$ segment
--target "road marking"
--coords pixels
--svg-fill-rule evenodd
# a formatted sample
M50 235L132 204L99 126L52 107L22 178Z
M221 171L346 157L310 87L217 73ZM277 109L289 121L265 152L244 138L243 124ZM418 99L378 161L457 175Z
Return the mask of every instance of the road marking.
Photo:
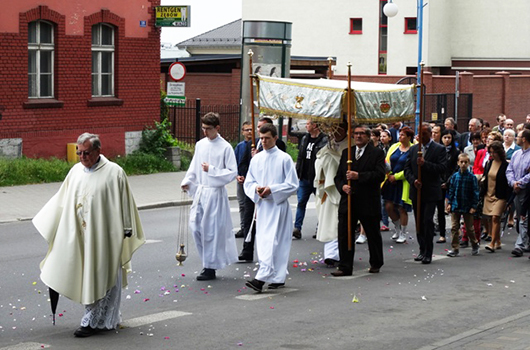
M49 348L52 346L48 344L28 342L29 343L22 343L12 346L11 346L0 348L0 350L31 350L45 348Z
M120 324L123 327L131 328L134 327L139 327L145 325L163 321L193 314L189 313L180 311L166 311L168 312L163 312L150 315L143 316L125 321Z
M253 301L268 298L277 295L287 294L288 293L298 291L298 289L290 288L282 288L280 289L275 291L269 290L265 290L265 292L263 293L249 294L240 295L236 297L236 299L248 301ZM251 291L252 292L253 291L249 289L249 291Z
M159 243L164 241L161 240L146 240L145 243L146 244Z

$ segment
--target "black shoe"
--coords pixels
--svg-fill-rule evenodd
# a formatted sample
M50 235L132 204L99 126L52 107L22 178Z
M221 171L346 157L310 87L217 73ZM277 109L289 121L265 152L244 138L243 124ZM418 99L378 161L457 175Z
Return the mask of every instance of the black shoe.
M239 261L252 262L253 260L253 254L249 254L249 253L242 252L238 257Z
M196 279L199 281L203 281L216 279L216 276L215 269L204 268L201 273L202 274L198 275Z
M302 238L302 234L300 229L296 228L294 228L293 231L293 237L296 239L300 239Z
M422 264L430 264L432 260L432 257L425 256L422 261Z
M487 236L484 240L484 241L489 242L491 242L492 238L491 236Z
M259 293L261 293L263 288L264 282L260 281L256 279L254 279L250 281L246 281L245 285L250 288L254 290Z
M469 242L467 241L461 241L460 243L460 247L463 248L467 248L469 246Z
M349 273L346 272L341 270L338 270L333 272L330 274L336 277L338 277L351 276L352 274L351 272Z
M414 259L414 261L421 261L423 260L425 256L421 253L417 255Z
M481 239L486 239L484 238L488 237L488 234L485 232L484 231L481 235Z
M318 238L317 237L317 235L315 234L311 237L314 239Z
M87 326L87 327L80 326L74 333L74 335L77 337L89 337L97 333L98 331L98 330Z
M332 259L328 258L324 260L324 263L329 267L336 267L338 265L339 261Z
M268 289L275 289L273 290L277 289L282 288L285 286L285 283L271 283L268 285Z
M511 254L515 257L521 257L523 256L523 252L522 249L518 248L516 248L512 250Z
M239 230L235 235L235 238L244 238L244 235L243 230Z

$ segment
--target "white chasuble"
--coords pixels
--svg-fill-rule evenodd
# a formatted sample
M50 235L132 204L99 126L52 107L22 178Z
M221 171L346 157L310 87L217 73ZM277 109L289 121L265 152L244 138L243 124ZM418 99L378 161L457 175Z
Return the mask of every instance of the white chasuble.
M347 141L346 139L341 142L328 145L320 150L317 154L315 164L315 175L314 186L316 190L316 208L318 217L317 240L324 242L329 242L338 239L338 214L340 199L340 194L336 188L334 178L337 172L342 152L347 146Z
M33 223L39 232L46 240L49 246L47 254L40 265L41 271L40 279L49 287L72 300L85 305L91 304L102 298L116 283L118 269L122 267L122 283L124 288L127 284L126 272L130 269L130 261L133 254L145 241L138 211L129 187L126 175L122 168L102 156L94 171L87 172L81 163L74 165L58 191L33 219ZM125 229L132 230L132 237L124 237Z

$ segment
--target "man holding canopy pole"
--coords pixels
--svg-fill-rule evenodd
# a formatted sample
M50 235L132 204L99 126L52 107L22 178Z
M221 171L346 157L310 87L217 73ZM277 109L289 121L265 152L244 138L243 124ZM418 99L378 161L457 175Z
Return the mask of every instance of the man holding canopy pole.
M409 156L405 165L405 176L410 185L410 197L412 200L416 221L417 238L419 245L419 254L415 257L414 261L420 261L424 264L430 264L432 260L433 248L434 226L434 213L437 202L443 199L440 174L445 172L446 166L445 147L431 139L432 133L431 127L425 122L420 129L420 143L413 145L410 149ZM419 176L421 170L421 178Z
M370 140L371 132L369 128L364 126L356 126L353 135L355 146L351 148L352 157L351 162L351 170L348 170L348 149L344 150L341 157L338 170L334 180L341 197L339 208L339 226L338 233L340 261L337 271L331 273L337 277L352 275L354 254L353 248L349 251L348 236L348 197L351 197L351 227L353 232L359 220L366 231L370 256L370 273L378 273L384 264L382 240L379 223L381 219L380 186L385 177L385 156L383 150L375 147Z

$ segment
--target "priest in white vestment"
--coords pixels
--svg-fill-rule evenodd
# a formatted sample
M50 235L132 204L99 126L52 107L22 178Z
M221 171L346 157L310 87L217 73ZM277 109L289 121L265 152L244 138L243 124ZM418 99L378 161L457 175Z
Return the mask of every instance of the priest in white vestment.
M246 282L247 286L261 293L264 284L269 283L268 289L283 287L285 283L291 245L293 225L292 214L288 198L296 192L298 187L298 179L293 161L287 153L281 151L276 147L277 131L273 124L265 124L260 128L259 132L264 151L260 152L253 157L244 184L245 194L256 204L256 247L259 264L259 268L254 279Z
M315 164L315 175L314 186L316 189L316 208L318 217L317 240L324 242L324 262L331 267L335 266L339 262L338 237L338 213L340 201L340 194L336 188L334 181L339 165L342 152L348 145L346 135L347 125L341 125L333 134L330 138L330 142L317 153Z
M237 174L237 164L232 146L219 135L220 124L218 114L210 112L201 119L203 132L206 137L197 142L194 155L186 175L181 184L182 189L188 193L193 199L193 203L190 209L190 226L203 267L202 272L197 276L197 280L211 280L216 278L216 270L238 261L237 249L234 235L232 231L232 224L227 191L225 186L234 180Z
M77 139L77 153L80 157L80 163L73 166L59 190L33 219L33 224L48 243L49 248L46 256L40 265L41 271L40 279L50 288L74 301L85 305L85 312L79 328L73 334L78 337L88 337L103 329L115 329L120 321L120 310L121 288L127 285L126 273L130 268L130 261L133 254L145 241L137 208L128 184L127 177L123 169L100 154L101 144L98 135L84 133Z

